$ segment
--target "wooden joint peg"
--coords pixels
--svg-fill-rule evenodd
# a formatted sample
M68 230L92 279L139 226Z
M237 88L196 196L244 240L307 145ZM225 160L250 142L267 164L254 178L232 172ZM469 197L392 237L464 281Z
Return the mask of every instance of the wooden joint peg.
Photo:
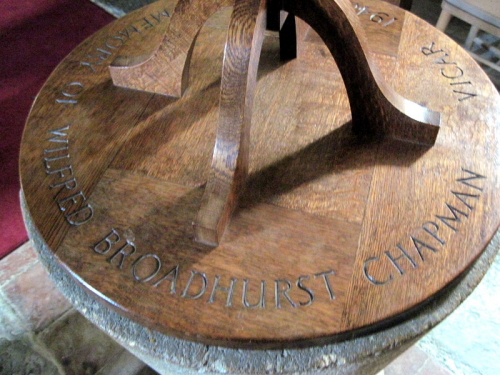
M213 246L218 245L230 219L244 185L248 167L248 154L252 104L256 81L256 74L265 26L266 2L255 0L236 0L229 27L223 66L220 102L220 115L210 174L194 225L196 241ZM384 82L367 49L366 37L349 0L289 0L284 3L284 10L290 13L283 27L285 35L295 35L294 15L301 18L312 26L325 41L339 68L346 86L351 107L354 131L361 135L379 135L418 144L433 145L439 131L440 115L402 97ZM273 8L272 16L276 18L276 9Z

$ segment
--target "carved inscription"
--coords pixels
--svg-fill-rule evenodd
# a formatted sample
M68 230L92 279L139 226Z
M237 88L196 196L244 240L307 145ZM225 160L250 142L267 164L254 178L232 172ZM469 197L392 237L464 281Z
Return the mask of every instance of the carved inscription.
M459 232L461 227L465 224L480 197L483 190L483 181L486 177L467 169L462 169L462 175L455 182L447 199L444 203L441 211L434 214L432 219L424 223L415 234L409 236L405 240L398 243L392 248L384 252L382 256L370 257L363 262L363 270L365 278L372 284L378 286L385 285L391 282L397 277L402 276L410 270L415 269L424 264L429 257L435 255L446 246L445 238Z
M53 176L53 183L48 186L54 193L53 198L68 223L75 226L84 224L90 220L93 216L93 210L90 204L86 204L86 198L83 192L78 189L78 183L76 178L73 173L73 168L71 164L69 148L70 144L68 134L70 127L70 123L64 127L48 131L49 137L47 141L47 147L43 151L43 163L46 174Z
M398 19L395 17L393 17L388 14L384 12L374 12L370 10L368 6L364 6L357 3L353 4L355 10L357 10L357 15L360 16L364 15L368 16L370 21L379 24L383 27L386 27L394 23Z
M64 126L48 131L48 138L43 153L42 162L46 173L53 178L48 188L54 192L53 198L68 223L75 226L85 224L93 217L94 213L91 205L86 203L88 197L78 188L78 184L71 161L69 131L74 124L69 123ZM81 68L95 73L97 68L101 66L118 49L134 36L154 27L170 16L169 12L165 9L155 14L151 14L132 24L105 39L100 47L94 49L80 64ZM76 107L85 91L84 83L77 81L71 81L62 86L56 93L54 103L64 110L71 110Z
M66 84L62 87L60 91L60 95L57 96L55 100L56 103L64 105L68 105L75 106L78 102L78 98L82 93L84 91L84 87L82 83L78 82L71 82Z
M107 37L100 46L95 48L92 52L87 55L85 59L80 62L81 65L95 74L97 68L102 66L103 63L110 58L117 49L122 46L135 35L142 33L142 32L153 28L160 23L166 18L170 17L170 13L166 10L161 11L156 14L150 14L150 16L144 17L140 20L131 24L122 30L113 35Z
M454 94L458 95L458 101L461 102L477 96L473 91L472 82L466 78L464 69L459 66L458 63L453 61L449 54L444 50L436 46L432 41L429 47L422 47L421 50L422 54L431 59L433 64L439 68L440 75L448 80Z
M94 253L104 256L107 262L129 275L135 282L146 283L155 288L166 288L172 295L191 300L203 300L209 304L220 303L227 307L242 307L246 309L262 309L268 307L272 307L276 309L306 307L311 305L319 298L329 301L335 300L334 288L335 272L330 270L309 275L301 275L294 279L279 278L272 280L257 280L248 278L240 279L233 277L217 275L212 276L198 270L190 269L185 269L179 264L168 264L155 254L150 253L144 254L139 253L136 245L131 241L126 239L114 228L92 247Z

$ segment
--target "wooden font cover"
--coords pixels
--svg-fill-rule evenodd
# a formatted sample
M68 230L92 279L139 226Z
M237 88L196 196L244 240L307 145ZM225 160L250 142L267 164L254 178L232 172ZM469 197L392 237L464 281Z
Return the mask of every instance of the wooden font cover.
M29 218L60 264L94 297L120 313L152 329L186 339L234 347L283 347L328 342L395 322L449 286L479 255L499 227L499 95L482 70L458 45L416 16L389 4L372 0L349 1L293 0L283 2L247 1L165 1L147 6L112 23L81 44L57 68L38 95L25 127L20 162L22 186ZM295 19L292 14L299 16L315 28Z

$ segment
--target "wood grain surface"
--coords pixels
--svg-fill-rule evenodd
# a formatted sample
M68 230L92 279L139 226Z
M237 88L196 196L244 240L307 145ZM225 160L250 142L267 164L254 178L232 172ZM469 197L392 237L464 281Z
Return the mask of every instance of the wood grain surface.
M401 97L385 81L368 51L366 36L351 3L347 0L319 1L288 0L282 7L290 13L280 29L280 54L282 58L296 56L296 52L286 52L289 43L296 43L296 26L292 15L302 18L320 33L336 62L345 83L352 114L353 130L360 137L385 137L430 146L434 144L439 130L440 114ZM213 246L219 245L244 186L248 168L248 144L256 76L265 24L266 2L246 1L235 2L228 31L228 38L224 51L224 61L221 85L220 112L211 170L199 211L194 224L196 241ZM275 16L273 4L270 17Z
M265 32L255 89L249 140L248 176L240 203L219 246L214 248L195 242L193 225L210 172L218 121L224 48L232 8L218 10L202 27L192 51L189 84L181 98L173 98L113 86L108 67L116 56L145 55L161 42L176 6L175 1L160 1L118 20L79 45L57 68L38 95L26 125L22 143L20 164L23 193L34 224L61 264L89 293L112 309L158 331L195 341L234 347L288 347L334 341L396 322L446 288L479 256L499 226L499 117L500 99L493 85L471 57L451 40L415 16L389 4L370 0L352 2L367 37L367 50L386 82L400 95L443 115L440 130L433 148L387 139L361 139L354 134L348 96L339 70L325 44L311 28L303 34L297 59L281 62L278 33Z
M222 8L233 5L234 1L230 0L178 0L172 15L172 19L161 41L152 52L141 55L120 55L115 58L109 67L110 73L114 84L118 86L171 96L178 97L185 91L189 78L189 70L191 54L200 29L211 16Z

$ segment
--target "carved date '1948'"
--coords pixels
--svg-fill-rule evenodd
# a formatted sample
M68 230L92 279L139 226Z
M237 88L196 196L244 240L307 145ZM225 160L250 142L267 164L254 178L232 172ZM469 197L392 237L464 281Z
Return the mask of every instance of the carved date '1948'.
M364 6L357 3L353 4L355 10L357 10L357 16L367 15L369 16L369 20L382 26L382 27L386 27L394 23L397 19L396 17L392 17L390 15L384 12L373 12L369 10L368 6ZM392 18L388 19L390 17Z

